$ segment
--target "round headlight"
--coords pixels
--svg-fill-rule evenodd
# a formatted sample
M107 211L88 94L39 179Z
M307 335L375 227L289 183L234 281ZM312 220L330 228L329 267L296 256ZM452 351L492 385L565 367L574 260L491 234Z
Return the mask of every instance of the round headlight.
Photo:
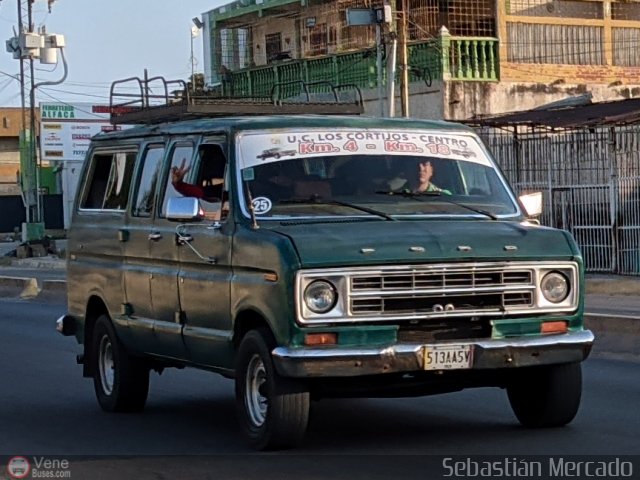
M335 306L337 299L337 293L335 287L330 282L322 280L316 280L309 284L304 291L304 300L307 307L312 311L316 313L325 313L331 310Z
M550 272L543 277L541 284L542 293L546 300L553 303L559 303L566 299L569 293L569 283L566 277L562 274L558 272Z

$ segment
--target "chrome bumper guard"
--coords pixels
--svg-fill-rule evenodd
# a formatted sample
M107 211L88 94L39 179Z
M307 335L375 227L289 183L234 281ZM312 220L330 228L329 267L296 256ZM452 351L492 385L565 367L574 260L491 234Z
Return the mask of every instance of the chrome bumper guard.
M288 377L343 377L380 374L386 373L419 371L423 369L425 348L447 345L473 345L473 357L472 370L508 368L579 362L587 358L591 350L594 339L593 332L586 330L562 334L551 334L534 338L504 339L486 339L470 341L452 341L433 344L396 344L391 346L378 348L345 348L335 347L307 348L303 347L297 348L277 347L272 352L274 364L279 374Z
M70 315L64 315L57 319L56 324L56 331L65 336L71 336L75 334L76 330L76 323L75 318Z

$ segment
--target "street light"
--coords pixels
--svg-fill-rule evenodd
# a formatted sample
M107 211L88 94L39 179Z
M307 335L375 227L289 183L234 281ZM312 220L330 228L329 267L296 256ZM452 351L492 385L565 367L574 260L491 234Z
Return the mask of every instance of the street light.
M192 19L193 25L191 28L191 33L190 37L191 45L191 54L190 58L191 64L191 76L192 94L196 93L195 92L195 73L196 59L194 53L194 40L199 34L204 25L199 18L195 17Z

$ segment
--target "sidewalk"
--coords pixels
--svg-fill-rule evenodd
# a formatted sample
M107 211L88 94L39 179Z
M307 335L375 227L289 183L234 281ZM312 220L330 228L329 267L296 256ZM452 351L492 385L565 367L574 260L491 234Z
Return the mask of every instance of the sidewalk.
M66 264L65 260L54 255L49 255L42 257L35 257L20 259L7 255L14 251L19 246L21 242L0 242L0 296L16 296L16 290L21 298L33 298L44 292L56 292L61 293L66 292ZM66 249L66 240L56 240L57 250L63 253Z

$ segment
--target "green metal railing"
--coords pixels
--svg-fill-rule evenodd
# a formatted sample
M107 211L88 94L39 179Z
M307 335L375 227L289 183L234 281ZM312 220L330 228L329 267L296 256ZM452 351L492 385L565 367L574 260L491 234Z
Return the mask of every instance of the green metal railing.
M294 60L268 66L250 68L228 73L223 80L224 93L233 97L270 97L274 84L291 82L280 92L282 97L301 95L300 86L292 82L303 81L308 83L326 81L336 84L354 84L362 89L377 88L376 61L375 50L367 50L306 59ZM413 43L408 46L409 81L413 82L439 80L484 81L497 81L499 77L498 40L494 38L474 37L452 37L447 34L431 40ZM383 84L387 82L386 71L383 77ZM398 78L401 70L397 68Z
M450 70L451 79L469 81L473 80L482 81L494 81L498 80L498 40L493 38L483 38L485 37L472 38L450 37Z

